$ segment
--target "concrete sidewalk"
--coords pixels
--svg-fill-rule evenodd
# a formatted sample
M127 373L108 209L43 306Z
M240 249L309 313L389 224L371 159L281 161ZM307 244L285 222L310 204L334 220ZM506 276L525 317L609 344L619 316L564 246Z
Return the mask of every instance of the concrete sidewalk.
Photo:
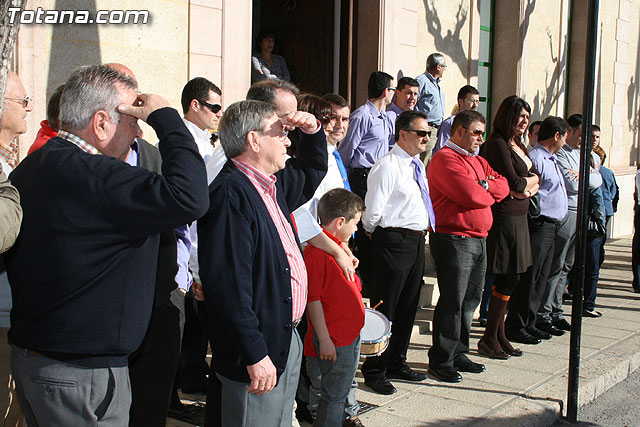
M477 354L477 343L484 330L474 321L471 339L471 359L486 365L487 371L480 374L463 374L463 382L456 384L442 383L430 378L419 384L397 381L392 381L399 391L391 396L382 396L369 391L358 372L359 389L356 397L363 405L364 412L360 417L366 427L444 425L541 426L551 425L558 417L566 414L567 376L570 337L568 333L537 345L518 345L526 353L521 357L503 361L493 360ZM633 293L631 285L631 238L610 240L606 247L606 259L601 270L596 307L604 316L598 319L583 318L581 354L579 400L581 406L594 399L625 378L640 366L640 294ZM407 359L412 368L425 372L428 367L427 351L431 344L431 333L419 333L428 329L422 326L413 335ZM172 421L167 425L176 426L190 425ZM570 313L570 305L564 305L565 311Z

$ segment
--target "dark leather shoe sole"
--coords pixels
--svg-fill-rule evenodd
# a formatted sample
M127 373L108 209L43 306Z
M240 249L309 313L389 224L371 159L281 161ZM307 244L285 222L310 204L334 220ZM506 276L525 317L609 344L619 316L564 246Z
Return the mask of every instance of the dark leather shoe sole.
M503 351L496 351L483 341L478 341L478 353L489 357L493 359L501 360L505 360L509 359L509 355Z
M461 363L454 363L454 369L459 372L476 373L481 373L486 371L485 365L479 363L475 363L470 361L466 361Z
M506 336L509 341L522 343L525 344L538 344L542 341L525 331L519 331L514 333L507 333Z
M379 394L385 395L389 395L393 394L397 392L396 388L389 382L387 378L377 378L373 379L365 379L365 385L375 392Z
M551 334L538 329L535 327L530 327L526 329L527 333L528 333L536 338L541 339L548 340L552 338Z
M560 336L564 335L564 330L562 330L554 326L553 324L549 323L542 323L536 325L536 328L542 331L552 335L555 336Z
M414 382L424 381L427 377L426 374L412 370L401 370L403 371L391 372L387 371L386 376L389 379L396 379Z
M452 383L462 382L462 378L459 373L452 368L446 369L435 369L429 368L427 373L440 381Z
M560 319L562 320L557 320L551 323L555 326L558 329L566 331L570 331L571 329L571 325L564 319Z

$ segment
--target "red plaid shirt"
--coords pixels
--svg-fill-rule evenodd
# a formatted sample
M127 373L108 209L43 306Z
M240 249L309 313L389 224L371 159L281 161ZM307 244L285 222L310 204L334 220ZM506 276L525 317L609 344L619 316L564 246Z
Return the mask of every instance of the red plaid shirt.
M16 140L14 138L9 145L0 144L0 156L11 168L15 168L18 162L18 145Z
M292 318L294 321L299 320L302 316L306 307L308 287L306 268L302 254L295 239L294 232L276 201L276 176L268 176L247 164L238 160L232 159L235 166L248 177L260 195L266 206L276 228L287 257L291 273L292 305Z

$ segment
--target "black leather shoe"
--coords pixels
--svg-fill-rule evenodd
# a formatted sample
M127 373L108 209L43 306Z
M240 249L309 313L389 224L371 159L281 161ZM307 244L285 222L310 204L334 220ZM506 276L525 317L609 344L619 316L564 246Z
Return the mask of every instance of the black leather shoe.
M563 302L571 302L573 299L573 294L566 292L564 292L562 298Z
M455 369L450 367L446 367L438 369L429 367L428 374L439 380L444 382L455 383L462 381L462 377Z
M468 357L464 356L465 357L458 357L454 363L454 367L457 371L461 372L478 373L483 373L486 369L484 365L479 363L475 363L471 361Z
M379 394L386 395L390 395L396 393L396 389L389 381L385 376L380 378L371 378L365 379L365 385L375 392Z
M560 319L552 322L553 326L554 326L558 329L566 331L570 331L571 329L571 325L564 319Z
M583 317L597 318L602 317L602 313L598 311L594 310L585 310L587 309L583 310Z
M397 371L387 371L385 376L389 379L397 379L415 382L423 381L427 378L426 374L413 370L407 366L406 366L401 369Z
M556 336L560 336L564 335L564 330L562 330L556 327L551 323L545 322L536 324L537 329L552 335Z
M535 337L529 333L525 330L518 330L520 331L508 332L507 331L506 336L509 341L513 341L525 344L538 344L542 341L539 338Z
M533 326L526 328L527 332L533 336L540 339L548 340L552 338L552 334L543 331Z

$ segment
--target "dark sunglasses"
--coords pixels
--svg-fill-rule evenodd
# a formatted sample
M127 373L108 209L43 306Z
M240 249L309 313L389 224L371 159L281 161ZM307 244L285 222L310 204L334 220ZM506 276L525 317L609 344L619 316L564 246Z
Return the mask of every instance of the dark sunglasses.
M432 133L431 130L427 131L423 130L419 130L407 129L404 131L414 132L420 137L424 137L428 136L430 137Z
M203 101L199 99L196 99L199 103L209 108L213 114L215 114L219 112L222 108L222 106L218 104L211 104L207 102Z
M485 135L483 130L475 130L470 132L477 137ZM468 130L470 129L466 128L464 128Z

